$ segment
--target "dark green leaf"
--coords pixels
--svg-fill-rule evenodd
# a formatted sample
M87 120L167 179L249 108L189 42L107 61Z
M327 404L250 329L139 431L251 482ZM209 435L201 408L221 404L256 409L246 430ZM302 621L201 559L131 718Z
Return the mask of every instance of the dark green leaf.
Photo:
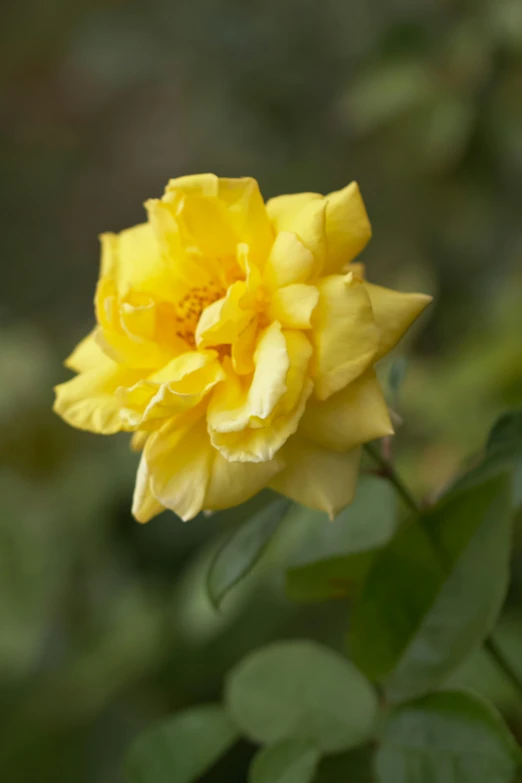
M287 593L291 600L306 602L340 598L351 595L364 578L377 549L390 539L395 529L396 519L396 500L394 491L389 482L375 476L366 476L361 481L354 503L338 515L333 522L327 521L324 514L297 506L289 515L288 522L307 532L300 551L294 556L293 567L287 572L286 580Z
M485 457L480 463L458 479L453 486L452 491L471 486L476 484L495 473L502 468L511 470L513 486L513 502L515 509L522 508L522 411L511 411L502 415L494 425L488 438Z
M249 783L310 783L314 775L320 756L319 752L306 739L287 739L260 750L254 758L249 771Z
M373 770L373 746L367 745L345 753L326 757L321 761L315 778L313 783L374 783Z
M484 639L494 624L503 602L508 581L511 537L510 477L502 472L482 483L452 494L407 527L379 554L371 568L352 616L352 648L355 661L367 675L386 684L390 698L402 700L423 694L439 685Z
M195 780L232 746L238 738L238 731L220 705L205 705L180 712L149 730L135 741L126 758L125 770L130 783L188 783Z
M487 444L487 450L488 454L494 454L504 452L518 453L522 455L522 411L511 411L504 414L497 420L490 433Z
M250 572L262 556L291 504L287 499L279 499L260 510L233 532L218 551L210 567L207 582L209 597L217 609L228 592Z
M309 641L294 641L270 645L248 656L231 673L227 681L226 698L231 715L247 736L257 742L270 744L287 738L300 737L314 743L320 750L330 753L355 747L367 738L373 727L377 706L375 693L367 681L350 661L330 649Z
M343 599L354 595L355 591L364 579L376 555L376 549L362 552L358 552L342 557L332 558L307 565L291 569L286 572L286 592L291 601L308 603L334 599Z
M521 752L498 713L488 702L469 692L447 691L432 694L401 707L392 714L386 726L381 746L376 757L377 783L512 783L521 758Z

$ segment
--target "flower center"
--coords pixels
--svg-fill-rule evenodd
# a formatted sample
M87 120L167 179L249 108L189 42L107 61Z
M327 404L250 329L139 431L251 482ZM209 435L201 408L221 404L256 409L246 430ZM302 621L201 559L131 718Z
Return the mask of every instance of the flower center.
M195 348L195 333L198 322L202 312L205 308L225 295L225 291L219 283L211 282L205 286L193 287L176 303L176 335L187 342L193 348Z

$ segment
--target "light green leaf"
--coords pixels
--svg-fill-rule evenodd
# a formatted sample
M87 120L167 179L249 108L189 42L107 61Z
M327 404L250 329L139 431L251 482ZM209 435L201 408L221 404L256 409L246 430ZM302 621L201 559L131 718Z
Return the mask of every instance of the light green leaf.
M470 692L448 691L429 695L419 700L402 706L393 713L388 721L376 759L377 783L512 783L521 758L521 752L496 710L486 701Z
M285 499L278 499L260 510L233 532L218 551L210 566L207 581L208 594L214 606L218 608L228 592L250 572L263 555L270 541L290 506L290 502Z
M402 700L421 695L438 686L485 638L494 624L503 602L508 582L511 539L511 505L509 476L502 472L481 483L451 494L399 533L374 561L353 612L351 641L354 660L369 677L384 682L391 700Z
M249 783L310 783L314 775L320 756L319 752L306 739L287 739L260 750L254 758L249 771Z
M189 783L197 779L201 775L231 747L238 738L238 731L220 705L205 705L181 712L153 727L135 741L127 756L125 764L125 772L130 783Z
M371 686L351 662L332 650L309 641L292 641L273 644L255 652L243 660L229 675L226 690L226 701L232 717L247 736L257 742L271 744L287 738L300 737L309 740L326 754L349 749L363 742L372 731L377 707L376 696Z

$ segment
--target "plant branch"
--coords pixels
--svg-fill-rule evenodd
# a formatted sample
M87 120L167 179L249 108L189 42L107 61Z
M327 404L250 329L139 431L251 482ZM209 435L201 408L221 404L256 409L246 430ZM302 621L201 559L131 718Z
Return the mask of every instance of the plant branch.
M422 514L422 507L408 487L402 480L390 460L383 455L375 443L368 443L364 445L366 451L379 466L379 475L388 480L395 488L398 493L409 508L417 514ZM518 673L506 658L493 637L489 634L484 643L484 647L488 652L498 667L504 674L514 687L517 692L522 695L522 680Z

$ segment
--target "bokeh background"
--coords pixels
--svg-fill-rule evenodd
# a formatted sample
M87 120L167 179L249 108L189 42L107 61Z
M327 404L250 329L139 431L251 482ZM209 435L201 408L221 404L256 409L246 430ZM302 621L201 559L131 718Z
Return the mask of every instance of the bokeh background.
M218 615L209 605L203 588L205 566L224 532L250 511L243 509L184 525L167 513L143 528L132 521L129 510L136 462L125 437L103 438L73 431L51 413L53 385L69 377L60 361L92 326L92 297L98 269L98 233L140 223L145 198L159 195L169 177L201 171L257 177L265 197L302 190L327 192L358 179L373 223L375 237L363 256L370 279L402 289L430 291L437 301L398 354L410 360L397 408L404 422L396 437L396 459L420 492L436 493L480 447L498 412L522 403L522 0L190 0L16 0L0 11L0 246L0 770L8 783L120 783L123 750L142 728L176 708L219 697L225 671L247 651L271 638L310 635L341 647L345 607L294 608L283 595L281 572L295 542L291 536L273 547L267 561ZM506 681L478 654L456 679L491 695L522 738L522 711ZM515 553L512 586L499 636L522 673L522 556ZM225 759L207 780L243 781L252 749L244 743ZM365 519L362 500L354 517Z

